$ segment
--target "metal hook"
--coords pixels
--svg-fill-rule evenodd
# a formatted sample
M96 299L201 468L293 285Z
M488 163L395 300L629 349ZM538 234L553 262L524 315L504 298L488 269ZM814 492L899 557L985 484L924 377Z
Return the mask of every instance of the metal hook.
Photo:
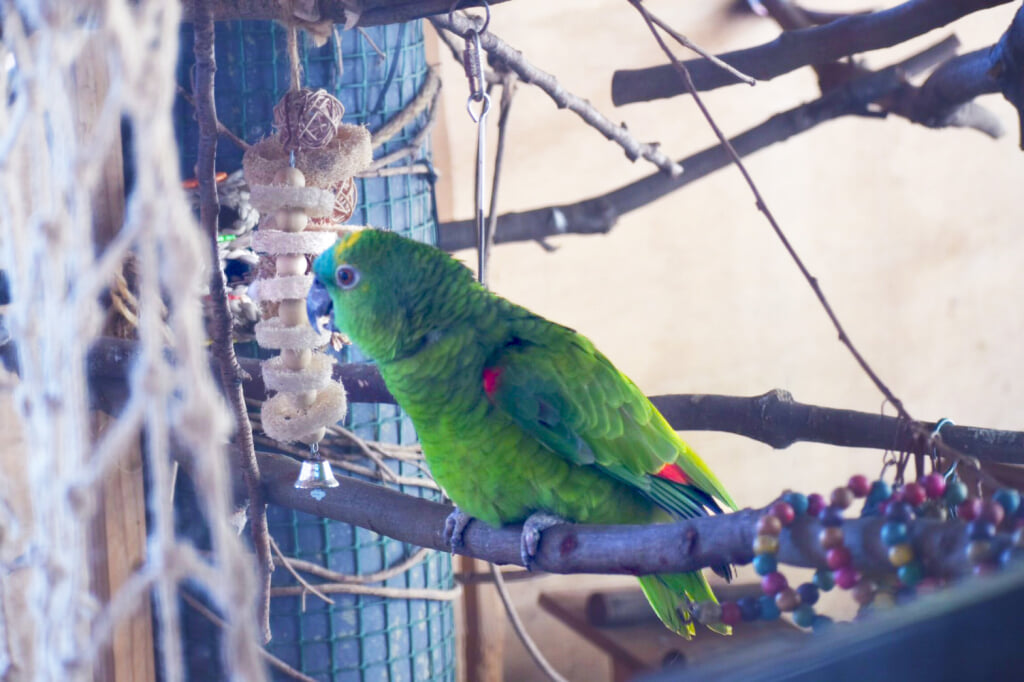
M486 0L482 0L481 3L485 10L485 17L483 26L478 31L474 27L473 31L480 33L486 32L491 18L490 6ZM449 22L453 22L454 12L464 0L455 0L450 7L448 14L448 18Z

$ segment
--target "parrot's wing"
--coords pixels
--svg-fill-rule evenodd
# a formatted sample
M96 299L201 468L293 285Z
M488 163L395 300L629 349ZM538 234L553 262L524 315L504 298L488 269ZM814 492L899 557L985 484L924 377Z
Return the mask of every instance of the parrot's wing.
M483 374L483 386L491 401L555 453L578 465L599 467L603 472L638 489L660 506L682 517L705 515L704 508L721 511L713 496L735 509L735 503L713 473L682 440L636 386L618 370L584 337L569 329L540 320L545 326L543 333L521 334L489 358Z

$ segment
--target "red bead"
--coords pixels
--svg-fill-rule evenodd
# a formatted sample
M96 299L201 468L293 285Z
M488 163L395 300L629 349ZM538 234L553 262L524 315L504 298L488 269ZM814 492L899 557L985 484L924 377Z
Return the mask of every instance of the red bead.
M737 603L735 602L728 601L721 604L721 615L720 619L723 624L731 626L736 625L742 620L741 611Z
M828 550L826 553L826 561L829 568L835 571L849 565L852 557L849 549L844 546L839 546Z
M925 476L921 481L928 498L933 499L941 498L945 492L946 484L944 477L940 474L936 473L932 473Z
M924 502L927 497L926 489L920 484L916 482L911 482L904 485L903 492L904 501L915 507L919 506Z
M847 566L834 571L833 576L835 582L841 589L850 589L858 583L860 579L860 573L851 567Z
M777 501L769 509L770 514L778 518L784 526L789 525L795 517L795 512L793 508L789 503L782 501Z
M1002 522L1005 517L1005 511L1001 504L991 499L983 500L981 512L979 516L982 520L989 522L997 526Z
M774 595L788 588L788 582L785 576L779 572L774 572L767 575L762 578L761 583L762 591L767 595Z
M826 506L826 502L823 496L817 493L813 493L807 496L808 504L807 514L811 516L818 516L825 507Z
M865 498L870 490L870 482L865 475L853 475L848 482L848 487L857 498Z
M981 498L969 498L957 506L957 516L964 521L971 521L975 520L981 515L983 504Z

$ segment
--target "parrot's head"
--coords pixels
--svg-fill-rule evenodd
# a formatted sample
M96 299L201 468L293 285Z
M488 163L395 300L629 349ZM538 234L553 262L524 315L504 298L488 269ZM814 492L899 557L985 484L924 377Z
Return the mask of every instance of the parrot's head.
M329 316L336 329L344 333L375 361L387 361L406 356L420 346L429 335L449 324L458 313L466 296L479 289L470 270L441 250L383 230L364 229L343 233L335 244L317 257L313 264L314 281L307 299L307 311L311 322L316 328L318 319Z

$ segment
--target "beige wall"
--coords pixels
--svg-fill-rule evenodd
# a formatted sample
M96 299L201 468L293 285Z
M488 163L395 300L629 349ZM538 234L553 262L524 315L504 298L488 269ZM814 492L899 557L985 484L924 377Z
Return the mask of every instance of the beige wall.
M947 416L963 424L1019 430L1024 424L1024 209L1024 158L1018 148L1016 112L998 95L980 100L998 114L1009 133L998 142L967 130L931 130L896 119L843 119L751 156L748 167L793 244L814 273L859 349L915 416L926 420ZM679 392L751 395L782 387L803 402L875 412L883 399L839 342L822 309L775 237L734 169L727 169L628 216L607 236L552 238L552 255L532 243L498 246L492 258L493 289L588 336L649 394ZM610 102L610 77L615 68L649 66L663 60L637 13L625 2L556 3L521 0L495 7L491 29L616 121L625 121L640 140L658 140L677 159L711 144L712 135L687 97L614 109ZM500 205L505 210L521 210L587 198L652 172L649 163L629 163L620 150L530 86L521 85L512 114ZM855 472L877 475L881 453L799 444L781 452L737 436L689 432L685 437L705 456L742 505L764 504L786 488L826 492ZM706 101L726 134L735 134L818 94L812 73L806 70L750 87L738 86L706 94ZM777 33L770 21L726 19L720 3L648 3L651 8L704 47L720 52L769 40ZM474 130L463 108L467 91L463 74L445 53L443 61L451 165L441 164L456 218L471 216ZM994 42L1008 24L1016 5L976 14L954 26L966 52ZM567 631L531 607L537 591L580 581L553 578L516 588L528 621L548 644ZM572 654L569 639L544 647L570 677L598 680L607 672L597 656ZM883 66L910 53L903 47L869 56L869 66ZM530 679L529 663L513 662L508 679ZM948 28L913 44L919 47L948 35Z

